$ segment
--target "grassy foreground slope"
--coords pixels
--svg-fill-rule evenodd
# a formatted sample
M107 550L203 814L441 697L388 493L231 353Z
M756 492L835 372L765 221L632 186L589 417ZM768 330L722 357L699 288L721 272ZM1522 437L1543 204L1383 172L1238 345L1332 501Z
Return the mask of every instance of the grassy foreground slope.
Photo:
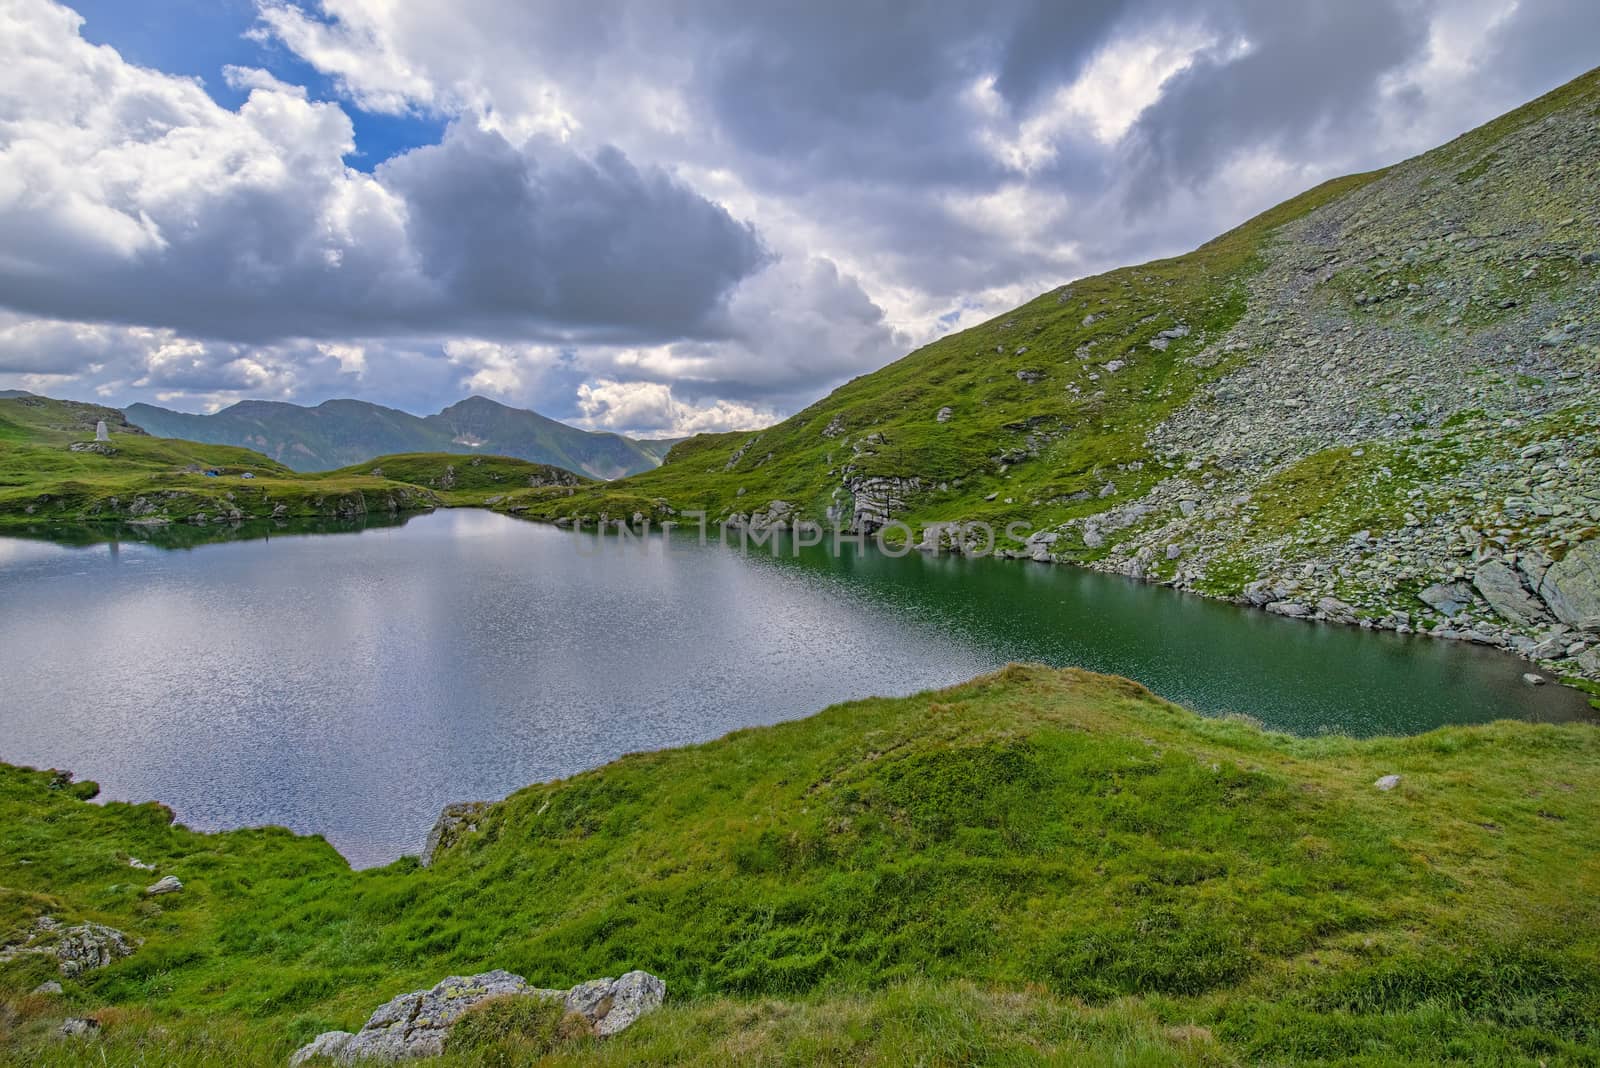
M353 873L325 842L270 829L203 835L175 826L159 805L87 804L49 773L0 768L0 943L18 940L39 915L108 924L145 940L133 956L64 984L61 997L27 994L55 974L51 961L26 955L0 965L0 1056L30 1064L273 1065L318 1031L357 1027L381 1001L452 975L502 967L550 987L642 967L669 981L668 1007L603 1045L580 1039L550 1051L547 1063L941 1064L1370 1062L1600 1063L1600 734L1591 727L1503 723L1402 739L1294 739L1182 711L1126 680L1020 665L945 691L837 706L800 722L739 732L707 745L627 757L594 771L514 793L422 870L412 861ZM51 1037L66 1014L97 1017L101 1034L86 1042ZM178 875L186 889L162 898L141 896L156 875ZM129 869L130 855L158 866L152 874ZM1387 774L1403 776L1392 792L1373 787ZM485 1055L455 1063L514 1063Z
M1479 640L1545 661L1553 672L1600 678L1600 615L1570 608L1599 602L1600 542L1600 203L1600 70L1442 147L1385 170L1332 182L1291 200L1188 254L1073 282L986 323L940 339L760 433L702 436L677 445L662 468L568 497L505 501L535 517L591 522L695 510L755 526L779 516L869 531L895 519L923 534L930 524L1025 522L1034 535L1000 547L1039 560L1070 562L1315 618ZM959 549L963 537L949 534L926 543ZM1573 584L1552 597L1545 582Z

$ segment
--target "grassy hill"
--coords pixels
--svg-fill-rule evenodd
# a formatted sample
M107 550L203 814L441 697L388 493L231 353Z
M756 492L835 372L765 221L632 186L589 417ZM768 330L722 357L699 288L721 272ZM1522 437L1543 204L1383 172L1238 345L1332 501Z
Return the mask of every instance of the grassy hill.
M233 522L250 518L341 517L349 519L373 513L391 514L433 507L439 498L423 488L392 480L355 475L308 480L280 464L248 449L157 438L128 423L120 412L98 406L27 395L0 400L0 522ZM96 421L107 421L110 441L94 442Z
M1286 203L1186 255L1080 280L851 382L795 416L761 433L696 437L675 447L662 468L567 497L503 503L542 518L588 521L702 509L713 519L756 527L776 516L869 531L902 521L922 540L929 525L1025 522L1033 533L1000 548L1035 560L1070 562L1315 618L1480 640L1544 660L1554 671L1600 678L1594 618L1540 603L1551 568L1594 576L1600 552L1600 226L1600 71L1445 146L1389 169L1334 181ZM960 551L960 529L926 537L926 546ZM1600 598L1591 576L1578 597Z
M419 452L504 455L565 468L597 478L614 478L647 470L659 465L669 443L632 440L615 434L583 431L532 412L503 405L481 397L472 397L425 417L357 400L331 400L311 408L281 402L245 401L210 415L182 413L144 404L130 405L127 418L155 435L247 447L270 456L293 470L311 472L365 463L381 455Z
M295 1045L328 1028L353 1026L393 994L497 966L552 986L642 967L668 980L669 1008L602 1046L579 1040L549 1063L1186 1063L1445 1061L1594 1063L1600 1051L1600 736L1592 727L1504 723L1395 740L1293 739L1174 708L1124 679L1017 666L951 690L837 706L805 721L738 732L712 744L638 756L512 795L423 869L411 860L355 873L321 840L268 829L205 835L183 830L159 805L89 804L48 773L0 769L0 810L9 838L0 860L0 942L17 940L39 916L105 923L146 941L131 957L64 983L59 999L24 993L55 975L52 961L27 955L0 965L2 1049L27 1064L280 1065ZM49 1037L65 1014L97 1016L102 1037L83 1045ZM140 890L158 874L129 870L131 855L183 880L182 893L150 900ZM1373 785L1389 773L1403 776L1389 793Z
M504 456L416 453L379 456L367 462L317 476L334 479L364 475L383 478L429 488L445 505L476 506L500 503L506 494L516 491L538 490L551 494L588 484L592 481L559 467Z
M151 525L178 522L200 525L311 518L356 521L450 505L498 504L506 493L564 494L590 481L561 468L505 456L426 453L383 456L353 467L322 473L300 473L247 448L152 437L116 409L22 394L0 399L0 524L127 523ZM97 422L107 422L110 441L94 441Z

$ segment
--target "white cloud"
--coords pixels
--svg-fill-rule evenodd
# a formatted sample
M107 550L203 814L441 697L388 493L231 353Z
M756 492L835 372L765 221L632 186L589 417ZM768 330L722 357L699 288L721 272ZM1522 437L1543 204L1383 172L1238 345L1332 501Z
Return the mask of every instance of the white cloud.
M701 433L756 429L777 422L775 413L770 410L720 400L698 406L675 399L670 385L653 382L622 382L610 379L601 379L595 382L581 384L578 390L578 402L582 415L581 424L596 429L606 429L638 436L677 437Z

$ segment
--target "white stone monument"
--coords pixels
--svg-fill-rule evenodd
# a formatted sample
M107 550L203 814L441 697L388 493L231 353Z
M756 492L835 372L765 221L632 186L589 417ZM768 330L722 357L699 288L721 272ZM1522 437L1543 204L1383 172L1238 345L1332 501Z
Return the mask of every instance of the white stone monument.
M109 434L106 422L103 420L97 421L96 432L96 442L109 442Z

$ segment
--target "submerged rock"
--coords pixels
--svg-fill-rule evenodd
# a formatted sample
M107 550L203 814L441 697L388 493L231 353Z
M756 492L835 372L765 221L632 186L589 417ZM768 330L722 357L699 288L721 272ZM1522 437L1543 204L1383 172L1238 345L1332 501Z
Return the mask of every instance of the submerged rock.
M325 1032L290 1056L290 1068L294 1068L315 1057L329 1058L342 1065L364 1060L391 1062L441 1055L452 1025L467 1011L490 998L521 996L561 999L567 1012L580 1014L600 1037L616 1034L663 1003L666 988L663 980L642 971L632 971L617 979L607 978L588 981L565 991L531 987L524 978L499 969L469 977L448 977L429 990L402 994L376 1010L358 1033Z

